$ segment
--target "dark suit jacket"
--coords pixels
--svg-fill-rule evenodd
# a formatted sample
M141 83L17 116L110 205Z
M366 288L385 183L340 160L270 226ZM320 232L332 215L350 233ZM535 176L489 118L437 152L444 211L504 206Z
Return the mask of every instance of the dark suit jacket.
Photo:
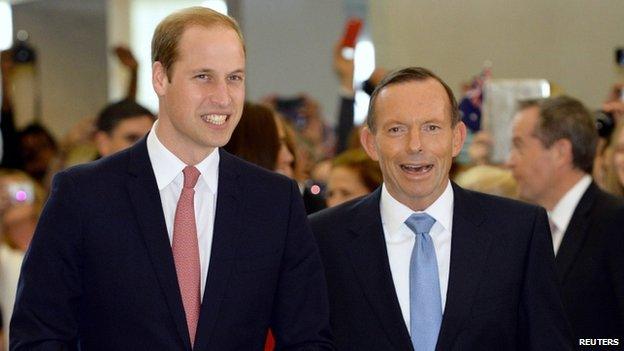
M545 211L540 208L496 197L464 190L454 185L454 206L449 280L446 304L436 350L571 350L571 333L564 315L555 275L553 251ZM319 212L310 218L313 231L317 237L326 274L329 292L331 325L338 350L413 350L410 337L402 316L391 275L379 209L381 191L377 191L361 199Z
M55 178L51 196L45 207L23 265L11 327L11 350L177 350L191 350L175 269L157 185L144 139L130 149L110 157L60 173ZM261 169L220 150L219 180L213 241L206 287L201 308L194 350L262 350L268 327L274 331L278 344L292 350L330 350L328 307L324 278L317 247L308 225L297 185L289 179Z
M555 260L557 273L561 281L563 303L576 338L619 338L619 348L624 350L624 206L623 201L603 192L593 182L582 197L573 214L563 239ZM618 349L612 346L605 349Z

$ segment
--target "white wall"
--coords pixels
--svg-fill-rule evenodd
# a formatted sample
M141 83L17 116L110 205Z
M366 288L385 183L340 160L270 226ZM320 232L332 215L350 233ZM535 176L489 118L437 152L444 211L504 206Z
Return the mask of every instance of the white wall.
M50 129L55 136L60 137L76 122L85 117L94 116L107 101L107 82L105 8L104 1L86 0L55 0L24 3L14 6L14 30L25 29L31 33L30 43L37 51L41 82L42 104L42 123ZM18 123L22 125L29 122L32 116L20 115ZM22 107L21 110L28 110L30 106ZM20 91L16 91L14 95L19 95ZM30 92L21 92L24 96Z
M334 43L342 33L344 18L342 1L332 0L239 0L238 9L241 26L245 36L247 48L247 99L258 99L270 93L293 95L303 92L320 101L327 121L334 121L338 100L338 82L334 77L332 65L332 52Z
M545 78L561 86L567 94L577 97L593 108L598 107L606 95L611 84L624 80L624 74L614 66L614 47L624 46L624 3L620 0L601 0L593 1L571 0L530 0L516 1L482 0L477 1L393 0L389 1L372 1L370 7L378 64L392 68L410 65L418 65L430 68L440 75L457 93L461 82L469 79L480 71L485 60L493 61L493 78Z

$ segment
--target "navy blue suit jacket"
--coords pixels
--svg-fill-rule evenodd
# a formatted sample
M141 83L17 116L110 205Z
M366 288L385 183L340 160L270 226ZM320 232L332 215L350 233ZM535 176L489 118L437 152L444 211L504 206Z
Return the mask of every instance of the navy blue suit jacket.
M453 184L454 206L449 279L446 303L436 350L571 350L572 344L570 328L565 318L556 279L553 252L545 209L509 200L465 190ZM314 214L310 218L312 229L316 235L327 277L330 305L330 319L337 350L374 351L413 350L409 333L402 316L390 270L379 207L381 190L379 189L366 197Z
M10 350L190 350L191 346L158 189L144 139L131 148L116 155L62 172L55 177L53 188L24 261L10 333ZM268 327L273 329L278 345L291 350L331 350L327 300L324 278L317 247L309 228L297 186L289 179L261 169L220 150L219 181L213 242L205 291L201 308L194 350L262 350Z
M571 324L576 339L619 339L619 347L611 346L603 346L608 350L624 349L624 202L599 189L593 182L580 199L567 228L555 260L556 268L562 287L562 295L564 307ZM595 349L594 345L585 349ZM584 348L579 344L578 349Z

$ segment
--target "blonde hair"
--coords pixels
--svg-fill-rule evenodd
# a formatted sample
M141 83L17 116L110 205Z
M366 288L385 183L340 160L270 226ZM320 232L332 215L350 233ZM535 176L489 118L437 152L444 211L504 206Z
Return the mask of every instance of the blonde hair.
M622 184L618 176L615 166L614 162L615 150L618 137L624 132L624 123L619 123L616 128L614 132L612 133L610 142L608 148L605 152L607 153L606 157L608 158L608 164L606 168L605 181L605 185L606 191L617 196L624 196L624 184Z
M457 184L467 189L509 198L518 198L518 193L517 184L512 174L509 170L500 167L488 165L477 165L459 174L455 180Z
M178 57L178 44L185 30L189 27L195 25L209 28L220 26L234 30L240 39L243 50L245 53L245 46L243 36L238 23L232 18L208 8L197 6L184 9L171 14L161 21L155 30L152 40L151 48L152 58L152 63L159 61L167 73L167 78L171 80L170 69Z

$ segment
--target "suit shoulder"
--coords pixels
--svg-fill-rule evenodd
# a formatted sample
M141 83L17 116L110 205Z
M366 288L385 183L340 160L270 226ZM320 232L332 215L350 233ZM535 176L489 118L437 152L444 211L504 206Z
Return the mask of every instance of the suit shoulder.
M464 191L468 193L478 199L483 204L487 206L509 208L515 208L519 210L523 210L530 211L539 208L539 206L518 200L484 193L464 189Z
M606 192L603 190L598 188L596 191L596 206L600 208L609 209L615 211L624 211L624 200L611 194Z
M471 202L478 204L485 213L495 214L502 217L509 216L515 219L526 217L533 217L537 212L546 212L542 207L522 201L474 191L463 189L462 190L466 195L461 198L466 198Z
M109 179L116 174L120 174L127 169L129 160L129 151L127 150L122 151L122 152L90 162L76 165L59 172L61 174L69 177L79 182L81 181L92 182L98 179Z
M231 154L228 154L223 156L226 162L236 166L240 171L240 173L246 180L265 187L272 186L289 186L292 184L293 180L283 175L261 167Z
M357 198L336 206L324 209L308 216L309 221L313 232L317 237L322 240L323 236L328 236L333 237L342 232L345 232L348 225L353 221L355 216L363 210L364 204L366 201L370 201L371 194L363 197ZM376 215L371 212L371 216ZM379 217L379 213L375 214Z

